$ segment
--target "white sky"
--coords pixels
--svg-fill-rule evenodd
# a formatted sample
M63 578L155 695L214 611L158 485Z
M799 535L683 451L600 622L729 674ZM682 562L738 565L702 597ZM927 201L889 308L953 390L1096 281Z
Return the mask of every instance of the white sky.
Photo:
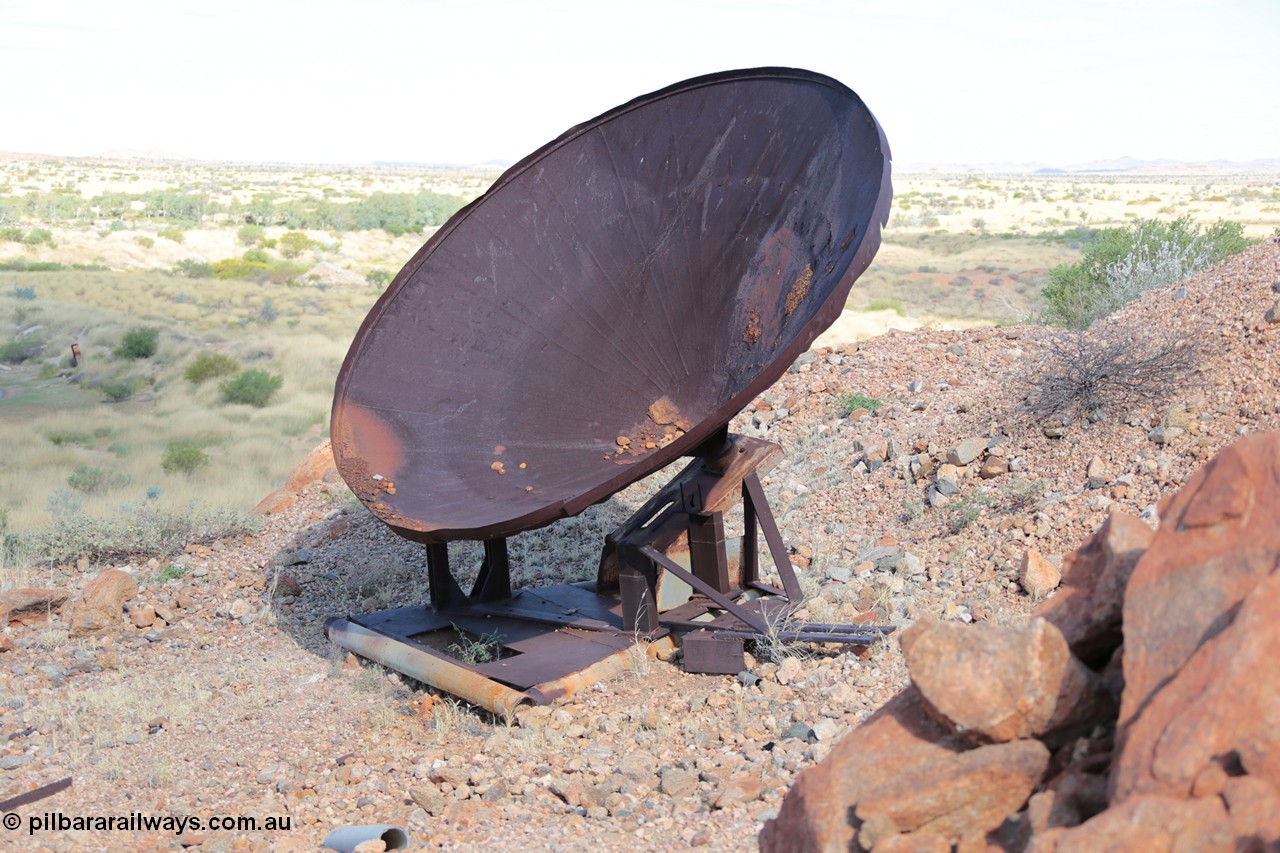
M339 163L386 161L469 163L517 159L571 126L633 97L700 73L764 65L798 66L834 76L858 92L883 124L897 164L1033 161L1064 165L1100 158L1249 159L1280 156L1280 3L1275 0L753 0L470 0L363 0L359 2L277 2L273 0L0 0L0 150L87 156L123 147L199 158Z

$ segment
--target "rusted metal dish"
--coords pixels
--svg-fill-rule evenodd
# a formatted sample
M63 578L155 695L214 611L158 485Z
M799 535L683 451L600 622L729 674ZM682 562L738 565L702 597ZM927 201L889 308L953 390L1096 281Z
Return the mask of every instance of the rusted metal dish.
M497 538L541 526L581 511L698 447L778 377L840 313L852 283L876 254L891 199L889 150L880 127L855 92L829 77L797 69L766 68L727 72L689 80L634 100L574 128L507 170L483 196L456 214L403 268L361 325L337 380L331 430L337 467L360 500L401 535L421 542Z

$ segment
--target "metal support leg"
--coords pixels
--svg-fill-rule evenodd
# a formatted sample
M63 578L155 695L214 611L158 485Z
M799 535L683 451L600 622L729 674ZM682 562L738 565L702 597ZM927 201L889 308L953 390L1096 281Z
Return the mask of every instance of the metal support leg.
M749 491L744 483L742 491L744 518L744 531L741 555L741 582L744 589L748 588L759 580L759 568L757 523L754 505Z
M507 540L504 538L484 541L485 557L471 593L471 598L476 601L487 602L509 599L511 595Z
M688 538L690 549L690 560L693 573L706 583L723 593L730 592L729 576L722 514L718 512L689 514Z
M657 567L651 560L632 547L628 546L619 549L620 566L618 575L622 607L623 626L625 630L638 634L649 634L659 629L659 618L656 596Z
M805 598L795 575L784 543L766 499L758 476L753 472L744 479L743 484L751 500L759 526L764 535L780 577L787 597L792 604L799 605Z
M438 611L447 610L465 603L466 598L450 572L447 543L436 543L426 545L428 564L428 575L430 596L434 608Z

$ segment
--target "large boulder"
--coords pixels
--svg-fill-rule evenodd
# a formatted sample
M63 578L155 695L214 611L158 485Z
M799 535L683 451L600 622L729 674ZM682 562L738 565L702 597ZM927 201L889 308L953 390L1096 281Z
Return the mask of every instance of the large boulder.
M776 853L816 853L854 850L860 821L855 816L855 808L862 799L890 785L905 767L926 767L966 750L970 745L933 717L915 687L908 687L837 744L825 761L800 773L775 818L766 822L760 836L760 850Z
M1033 792L1048 764L1050 752L1041 742L1032 739L984 746L965 752L952 754L927 764L900 765L891 780L862 796L855 809L856 818L864 823L879 815L888 818L899 831L930 833L955 843L966 837L981 836L999 827L1007 817L1021 809Z
M338 476L330 440L326 439L311 451L296 465L283 487L293 493L300 493L306 486L323 482L337 482Z
M138 585L133 576L127 572L117 569L105 569L87 583L78 597L69 607L70 634L75 638L116 630L122 623L123 604L137 595Z
M1063 633L1073 653L1088 665L1098 668L1105 664L1122 640L1121 628L1124 591L1135 566L1148 547L1155 533L1151 526L1133 516L1117 512L1111 514L1103 524L1080 548L1063 558L1063 585L1056 594L1037 609L1035 614L1056 625Z
M930 620L917 623L902 634L901 643L911 678L933 713L958 733L978 743L1003 742L1058 733L1080 725L1091 726L1093 720L1110 712L1111 702L1098 677L1072 656L1060 629L1040 618L1023 625L943 623Z
M1246 850L1233 844L1234 833L1223 801L1216 797L1187 800L1172 797L1144 796L1110 809L1075 827L1049 829L1033 837L1026 853L1098 853L1105 850L1114 853L1162 853Z
M44 618L50 613L60 610L69 597L66 590L24 587L10 590L0 594L0 629L14 621L39 620Z
M1129 727L1112 769L1112 801L1122 802L1138 794L1160 794L1188 797L1203 774L1221 773L1222 777L1243 772L1280 789L1280 574L1274 574L1261 582L1248 596L1231 624L1203 645L1149 701Z
M1243 437L1198 471L1179 492L1161 502L1161 527L1133 571L1123 601L1125 687L1119 717L1122 739L1126 727L1139 715L1158 690L1169 682L1200 646L1227 628L1241 603L1257 585L1280 565L1280 432Z
M308 486L318 483L332 483L341 480L333 456L330 439L325 439L295 466L285 484L262 499L254 509L254 512L265 515L277 514L288 509L296 503L297 496Z

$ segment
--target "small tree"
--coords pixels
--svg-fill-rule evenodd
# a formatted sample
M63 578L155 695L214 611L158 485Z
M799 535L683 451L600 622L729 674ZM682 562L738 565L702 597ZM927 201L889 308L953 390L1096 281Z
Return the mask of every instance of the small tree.
M76 490L85 494L99 494L128 484L131 479L128 475L115 469L99 467L82 464L77 466L67 480L67 484Z
M265 235L265 230L261 225L245 224L240 227L237 232L237 238L242 245L248 246L252 246L260 241Z
M111 402L121 402L131 397L135 391L135 386L132 382L120 380L116 381L106 382L99 386L106 399Z
M0 362L12 364L19 364L37 355L40 350L40 344L29 336L12 339L4 344L0 344Z
M1110 314L1148 290L1169 285L1215 265L1249 245L1239 223L1223 221L1203 229L1187 216L1166 222L1157 220L1138 221L1125 228L1109 228L1099 232L1085 250L1083 259L1079 263L1059 265L1050 270L1049 281L1043 292L1045 300L1044 320L1049 324L1081 329Z
M219 386L224 402L245 404L260 408L266 406L272 396L283 384L283 378L263 370L244 370L233 379L222 382Z
M192 474L195 470L208 464L210 460L208 456L199 445L193 442L184 440L168 442L161 463L162 468L166 473L173 474L181 473L188 475Z
M291 231L284 234L279 240L278 244L280 253L287 258L294 258L317 244L304 233L297 231Z
M199 355L184 371L184 378L195 384L199 384L209 379L232 375L240 368L237 361L229 356L219 353Z
M137 327L126 332L120 344L115 348L114 353L116 357L121 358L137 359L148 358L154 355L157 349L159 332L159 328L149 327Z

